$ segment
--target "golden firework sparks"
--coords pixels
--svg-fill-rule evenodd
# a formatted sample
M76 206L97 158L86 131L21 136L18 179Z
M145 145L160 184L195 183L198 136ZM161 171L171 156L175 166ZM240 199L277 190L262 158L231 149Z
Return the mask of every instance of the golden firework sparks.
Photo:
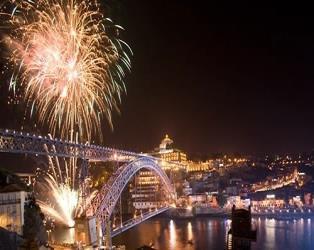
M37 201L43 212L50 218L69 227L73 227L75 223L74 218L82 215L84 211L85 202L90 202L96 194L96 191L90 193L82 199L82 195L79 195L82 190L79 189L80 183L79 177L80 171L77 171L78 167L78 162L76 158L68 158L68 159L50 156L48 155L48 151L56 152L55 146L49 149L47 145L44 145L44 149L46 150L47 154L48 171L42 171L38 177L37 184L35 188L37 195Z
M118 31L122 28L100 13L98 0L89 1L79 0L39 0L35 1L9 0L7 2L15 7L9 11L8 4L2 4L2 14L7 20L12 32L7 36L5 40L10 49L10 59L16 67L11 80L11 88L21 87L24 92L24 97L31 116L35 115L41 125L48 124L50 132L55 136L60 136L65 139L69 139L71 133L78 132L81 139L91 140L94 134L102 138L101 122L105 117L112 126L111 117L112 110L118 110L118 104L121 100L121 93L126 90L123 80L126 70L130 70L130 60L124 48L132 53L128 45L117 37Z

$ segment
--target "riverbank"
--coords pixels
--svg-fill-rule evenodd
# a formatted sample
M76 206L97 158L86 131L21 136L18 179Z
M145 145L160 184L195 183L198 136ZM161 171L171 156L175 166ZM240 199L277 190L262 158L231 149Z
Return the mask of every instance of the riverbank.
M219 209L212 210L205 212L200 213L195 211L195 209L179 208L173 208L166 212L168 213L162 214L169 218L174 219L187 219L197 217L204 217L231 218L231 210ZM301 218L314 217L314 211L309 209L305 210L302 209L287 208L283 209L268 209L252 210L252 214L251 212L252 217L286 217L295 218L293 217Z

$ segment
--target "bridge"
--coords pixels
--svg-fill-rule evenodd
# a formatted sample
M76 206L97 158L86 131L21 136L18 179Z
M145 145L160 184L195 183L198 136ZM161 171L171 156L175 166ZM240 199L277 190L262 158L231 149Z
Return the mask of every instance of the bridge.
M145 213L141 214L141 215L131 219L124 222L120 225L116 227L113 228L111 232L111 237L114 237L127 230L139 224L144 221L153 217L168 210L169 208L169 206L165 206L158 209L152 210L154 211L149 211Z
M165 172L161 167L165 162L161 159L146 155L117 149L87 144L83 144L55 139L50 136L44 136L9 130L0 129L0 152L36 155L40 155L56 157L75 158L80 159L87 164L81 165L81 183L80 188L82 192L86 192L86 187L84 186L85 180L88 174L88 167L90 162L106 162L111 161L121 163L109 179L107 183L102 187L91 201L82 204L81 210L85 212L88 220L94 220L95 228L89 230L96 232L96 236L91 239L91 243L101 245L104 241L106 246L110 249L111 245L111 238L131 228L152 217L169 209L169 204L175 200L176 196L175 190ZM151 171L159 177L163 185L165 192L165 201L162 205L129 220L120 223L119 227L112 227L112 215L116 205L124 189L135 175L142 169L146 169ZM183 167L179 163L178 167ZM175 163L166 163L167 164L177 164Z
M125 162L133 160L143 155L132 152L94 145L83 144L67 141L63 141L60 139L54 139L50 136L44 136L9 130L7 129L0 129L0 152L16 153L36 155L48 155L54 157L76 158L78 159L87 160L90 162L100 162L112 161Z

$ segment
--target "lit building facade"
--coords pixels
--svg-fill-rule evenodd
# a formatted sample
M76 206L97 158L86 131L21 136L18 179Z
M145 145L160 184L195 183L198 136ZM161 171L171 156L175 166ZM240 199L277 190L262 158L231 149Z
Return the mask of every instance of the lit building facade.
M213 161L209 160L205 162L198 162L188 161L187 164L186 168L187 172L206 172L212 169L213 169Z
M187 154L185 153L181 150L174 148L173 147L173 141L167 134L164 139L161 142L158 149L157 147L151 154L152 155L159 158L163 159L165 161L180 163L186 165L187 163Z
M28 198L29 193L25 191L15 184L10 184L2 189L0 192L0 227L6 228L7 230L16 232L22 236L22 229L24 222L24 205Z
M161 189L160 184L159 177L150 171L140 171L138 175L135 177L134 181L130 186L130 190L134 208L138 210L144 210L158 207L162 205L161 197L160 193Z
M269 209L284 208L286 204L284 200L282 199L277 199L274 194L273 196L272 194L266 196L266 199L262 200L255 200L251 201L252 206L254 210L257 210L262 208L267 209L267 208Z
M234 204L236 207L237 208L248 208L248 207L251 203L250 199L241 199L241 197L239 196L229 196L225 205L223 206L227 209L231 210Z

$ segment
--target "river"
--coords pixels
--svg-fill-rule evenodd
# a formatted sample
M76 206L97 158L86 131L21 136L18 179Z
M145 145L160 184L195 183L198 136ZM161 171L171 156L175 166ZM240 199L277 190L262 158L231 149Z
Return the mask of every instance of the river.
M134 250L140 246L152 244L155 249L160 250L221 250L226 249L227 231L230 226L231 220L224 218L220 218L198 217L190 219L177 219L175 220L164 217L156 217L150 219L114 238L112 242L116 245L125 245L127 250ZM253 223L257 229L257 241L251 245L251 250L310 250L314 249L314 217L309 217L305 218L299 218L287 220L280 220L265 218L254 218ZM74 239L74 228L54 231L50 238L54 241L72 242Z
M154 248L161 250L203 250L207 249L216 250L221 250L226 249L227 229L230 225L230 220L222 218L211 218L197 217L197 218L182 220L173 220L166 218L155 218L145 222L134 228L116 237L113 242L118 245L122 244L126 245L126 250L133 250L140 246L145 245L153 244ZM252 220L257 229L257 241L251 245L251 250L307 250L314 249L314 217L310 218L302 218L287 220L279 220L264 218L256 218Z

